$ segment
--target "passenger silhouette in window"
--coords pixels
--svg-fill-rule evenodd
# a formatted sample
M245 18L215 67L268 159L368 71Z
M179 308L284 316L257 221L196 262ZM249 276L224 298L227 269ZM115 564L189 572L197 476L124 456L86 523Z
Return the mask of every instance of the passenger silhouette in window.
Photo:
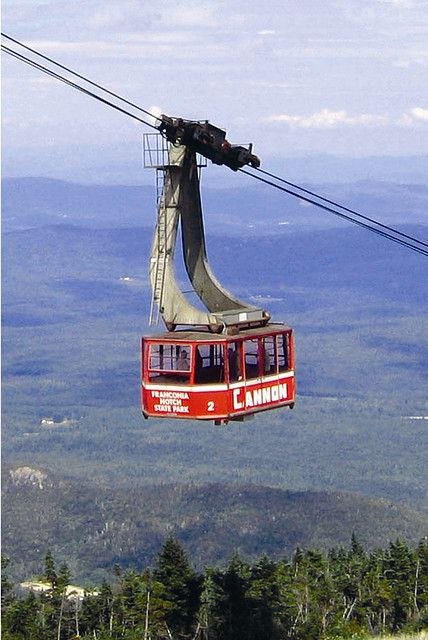
M189 371L190 369L190 364L187 351L184 349L182 349L176 361L176 370L181 371Z
M229 374L229 378L230 382L235 382L241 379L240 360L240 345L237 343L233 343L228 346L228 354Z

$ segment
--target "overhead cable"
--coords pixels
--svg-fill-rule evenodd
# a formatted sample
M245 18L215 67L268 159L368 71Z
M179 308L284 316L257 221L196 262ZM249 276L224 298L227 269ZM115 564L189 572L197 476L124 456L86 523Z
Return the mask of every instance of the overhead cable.
M28 46L16 39L2 32L1 31L1 36L27 50L41 58L62 69L93 86L140 111L158 120L161 120L149 111L115 93L99 84L94 82L88 78L59 63L52 58L43 54L35 49Z
M428 243L421 241L390 226L381 223L372 218L371 218L356 211L324 197L312 191L311 191L264 170L257 168L257 171L263 174L299 190L309 195L313 196L322 201L332 205L344 211L346 211L362 219L375 224L380 227L428 248Z
M1 45L1 49L13 57L14 57L28 65L33 67L41 71L47 75L56 79L87 95L88 95L122 113L152 128L157 130L156 126L149 122L137 116L108 100L72 81L39 63L4 45Z
M312 199L302 195L264 178L241 168L239 171L266 184L286 193L316 206L320 208L370 231L399 244L409 249L428 257L428 250L426 250L409 242L384 231L338 211L328 206L322 204ZM414 240L419 243L421 241Z

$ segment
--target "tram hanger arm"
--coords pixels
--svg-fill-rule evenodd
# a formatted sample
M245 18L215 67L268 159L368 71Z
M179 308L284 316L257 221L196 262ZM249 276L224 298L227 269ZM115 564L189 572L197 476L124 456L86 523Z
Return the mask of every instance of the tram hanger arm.
M203 156L211 160L214 164L227 166L235 172L247 164L257 169L260 165L260 159L252 153L252 144L248 148L238 145L233 145L227 141L225 131L211 124L207 121L193 121L170 117L163 114L159 117L161 121L157 127L171 144L184 145Z

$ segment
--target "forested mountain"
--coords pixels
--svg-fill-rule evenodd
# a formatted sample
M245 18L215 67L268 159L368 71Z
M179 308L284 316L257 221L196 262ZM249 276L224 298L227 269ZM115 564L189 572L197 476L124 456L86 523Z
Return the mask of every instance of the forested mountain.
M369 548L382 546L399 537L415 545L428 530L428 517L405 506L346 493L318 491L294 492L252 485L216 483L207 485L169 484L154 486L137 483L125 489L99 482L72 481L35 469L24 467L7 471L3 481L3 550L12 559L21 579L39 570L40 554L51 548L58 557L68 562L79 579L104 575L116 563L141 570L152 561L166 537L172 533L181 541L199 569L208 564L222 566L236 551L251 561L265 553L275 560L292 552L297 546L327 549L333 546L347 544L353 533Z

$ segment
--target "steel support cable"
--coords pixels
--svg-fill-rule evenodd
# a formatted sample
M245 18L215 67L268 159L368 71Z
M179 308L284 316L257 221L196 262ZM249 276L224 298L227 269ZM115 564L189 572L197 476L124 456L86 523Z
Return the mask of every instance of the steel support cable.
M378 226L379 229L350 217L322 204L283 187L275 183L241 169L240 171L276 188L321 208L375 233L417 252L428 256L428 251L395 237L400 236L427 248L428 244L413 237L337 203L262 169L256 169L261 173L320 200ZM70 86L136 120L158 131L156 126L120 107L100 96L37 62L2 44L2 50L21 61ZM0 34L7 39L30 51L36 55L63 69L104 92L156 119L150 112L95 83L85 77L62 65L4 33ZM395 234L394 236L380 229L385 229Z
M112 96L134 108L158 120L161 120L159 118L143 108L100 85L92 81L86 77L59 63L52 58L41 53L35 49L28 46L1 31L1 36L40 57L62 69L93 86Z
M1 45L1 49L10 55L25 63L26 64L35 68L49 76L58 80L85 94L90 96L99 101L128 116L158 131L154 125L122 108L110 101L98 95L91 91L51 70L37 62L10 48L4 45Z
M416 238L387 225L381 223L374 219L364 215L356 211L324 197L316 193L311 191L264 170L257 167L257 171L278 181L297 189L322 201L332 205L342 210L352 214L360 218L373 223L384 229L385 229L428 248L428 243L421 241Z
M339 212L334 209L284 187L262 177L241 168L239 171L244 174L252 177L266 184L286 193L316 206L350 222L368 230L418 253L428 257L428 251L411 243L396 237L388 233L347 215Z

